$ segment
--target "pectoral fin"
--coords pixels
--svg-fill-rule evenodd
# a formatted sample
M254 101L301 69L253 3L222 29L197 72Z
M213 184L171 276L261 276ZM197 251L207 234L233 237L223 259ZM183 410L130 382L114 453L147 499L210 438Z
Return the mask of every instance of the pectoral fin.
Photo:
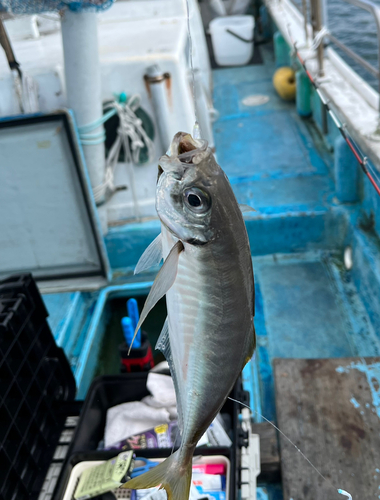
M161 232L150 244L146 249L140 258L135 268L134 273L135 275L141 272L154 266L159 264L162 259L162 247Z
M183 243L179 240L172 248L157 276L152 286L149 294L147 298L133 337L128 353L129 354L136 336L137 332L146 318L150 311L163 296L164 296L174 283L177 273L179 256L184 248Z
M256 211L256 210L248 205L244 204L239 204L239 207L242 213Z

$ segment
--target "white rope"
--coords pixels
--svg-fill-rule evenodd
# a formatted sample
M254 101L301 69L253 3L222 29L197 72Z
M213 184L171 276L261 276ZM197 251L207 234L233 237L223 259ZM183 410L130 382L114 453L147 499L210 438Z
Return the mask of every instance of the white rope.
M134 176L133 164L138 164L141 150L146 146L147 152L148 162L152 162L155 154L153 142L144 130L142 121L136 116L135 111L140 107L140 97L134 94L125 104L113 102L104 108L113 116L112 110L115 110L120 122L117 132L117 137L108 154L106 161L105 175L103 183L93 188L94 197L96 203L115 192L116 188L114 184L114 170L122 147L124 154L124 160L128 168L130 183L135 209L135 216L139 217L139 209Z
M317 49L322 42L324 37L330 33L327 27L323 26L320 31L317 32L315 37L310 48L313 51Z

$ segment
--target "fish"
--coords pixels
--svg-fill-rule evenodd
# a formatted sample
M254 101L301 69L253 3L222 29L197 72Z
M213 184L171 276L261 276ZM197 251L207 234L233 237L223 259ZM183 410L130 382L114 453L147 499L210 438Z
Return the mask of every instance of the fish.
M195 139L189 134L180 131L174 137L169 152L160 159L156 193L156 210L161 223L161 233L148 247L137 264L135 272L141 272L165 259L146 300L136 332L156 303L166 294L168 316L156 345L163 353L168 361L175 388L181 441L179 449L153 469L125 483L122 487L136 489L158 486L165 489L169 500L188 500L191 483L193 454L198 441L210 425L225 402L245 365L252 357L256 344L254 324L254 278L249 241L242 213L251 209L248 205L239 206L227 177L216 161L206 141Z

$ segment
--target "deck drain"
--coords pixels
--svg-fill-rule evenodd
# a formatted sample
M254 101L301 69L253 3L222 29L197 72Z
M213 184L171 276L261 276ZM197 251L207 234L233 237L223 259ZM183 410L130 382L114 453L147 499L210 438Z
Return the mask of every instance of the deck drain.
M270 100L269 96L265 95L249 95L242 100L242 104L246 106L251 106L251 107L265 104Z

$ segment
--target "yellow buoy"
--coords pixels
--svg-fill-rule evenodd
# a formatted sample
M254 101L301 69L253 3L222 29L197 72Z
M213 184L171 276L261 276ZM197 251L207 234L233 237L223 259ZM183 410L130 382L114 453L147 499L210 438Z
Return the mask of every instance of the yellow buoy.
M277 92L282 99L287 100L294 100L296 93L296 82L295 73L293 69L289 67L281 67L274 73L273 80L273 84Z

